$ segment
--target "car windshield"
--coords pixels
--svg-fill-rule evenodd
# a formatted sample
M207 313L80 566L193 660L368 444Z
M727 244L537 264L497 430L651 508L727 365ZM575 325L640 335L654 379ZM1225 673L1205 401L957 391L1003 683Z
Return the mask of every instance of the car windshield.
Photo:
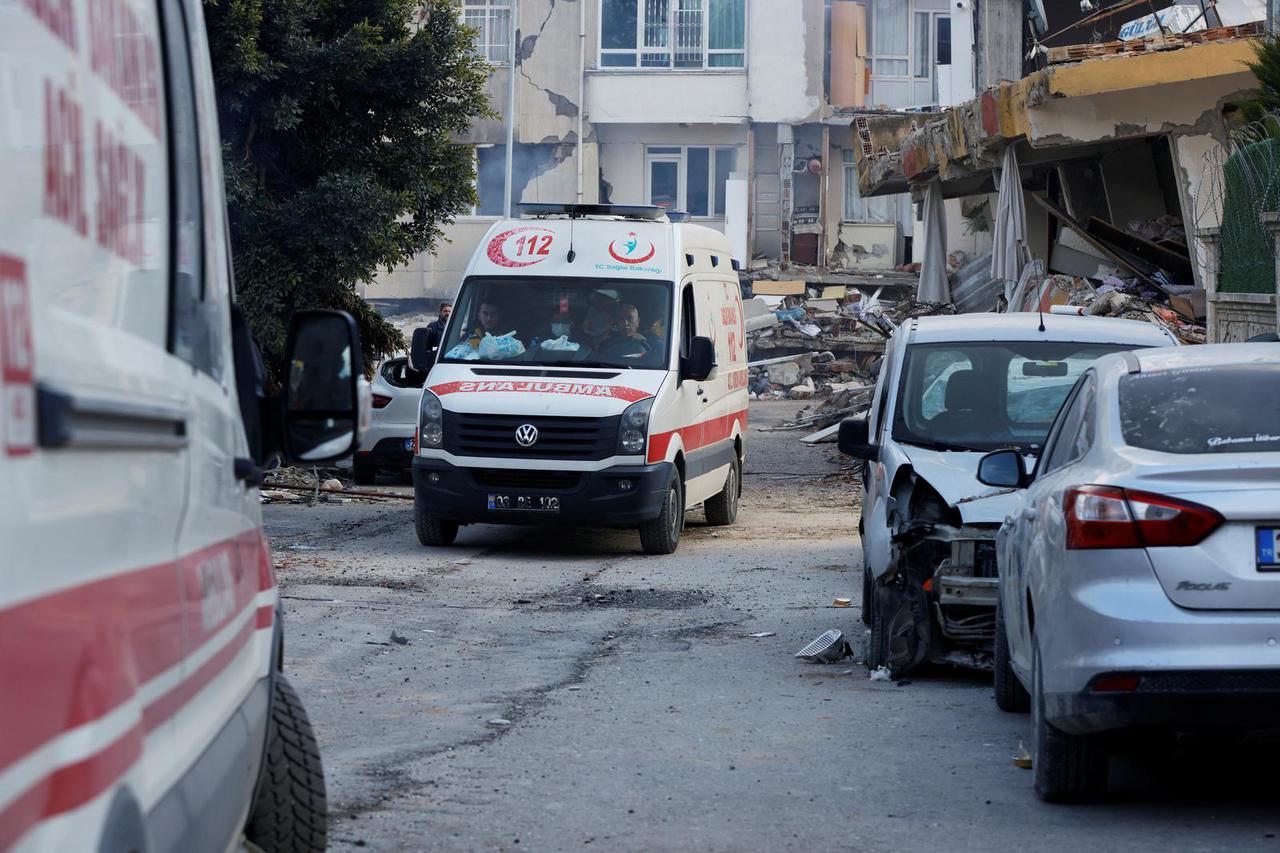
M1013 445L1029 451L1042 445L1060 406L1077 378L1094 359L1118 350L1136 348L1131 345L1036 341L1032 342L966 342L912 345L907 352L892 436L898 441L943 449L984 451Z
M673 288L670 282L513 277L468 279L458 297L440 358L441 362L502 363L631 368L666 368L668 361Z
M1125 443L1134 447L1179 454L1216 453L1251 453L1280 451L1280 371L1271 365L1240 365L1155 371L1123 376L1119 386L1120 419Z

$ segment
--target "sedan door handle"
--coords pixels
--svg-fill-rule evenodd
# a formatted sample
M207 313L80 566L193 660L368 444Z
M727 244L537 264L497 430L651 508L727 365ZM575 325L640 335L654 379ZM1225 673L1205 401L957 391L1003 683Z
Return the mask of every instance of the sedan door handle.
M1034 508L1024 508L1021 514L1023 519L1028 520L1035 520L1038 516L1038 511Z

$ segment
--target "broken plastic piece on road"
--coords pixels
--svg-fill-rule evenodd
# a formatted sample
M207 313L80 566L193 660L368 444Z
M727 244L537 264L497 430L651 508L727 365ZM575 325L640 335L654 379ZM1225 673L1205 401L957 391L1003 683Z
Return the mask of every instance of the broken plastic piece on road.
M795 657L818 663L830 663L835 662L851 655L852 653L848 643L838 629L831 629L816 638L796 653Z
M488 721L489 725L497 727L505 727L511 725L511 721L503 718L495 718Z
M1013 762L1015 766L1024 769L1032 769L1033 765L1033 758L1020 741L1017 752L1013 757Z
M390 635L390 641L399 645L407 645L410 641L405 637L398 634L394 629Z
M869 673L869 680L874 681L880 681L887 682L892 680L892 674L888 667L882 665Z
M465 558L451 561L453 565L471 565L473 561L470 559Z
M847 608L852 606L852 601L850 598L842 597L836 597L833 602L833 606L840 608Z
M762 632L758 632L747 635L752 638L763 638L775 636L775 632L769 631Z

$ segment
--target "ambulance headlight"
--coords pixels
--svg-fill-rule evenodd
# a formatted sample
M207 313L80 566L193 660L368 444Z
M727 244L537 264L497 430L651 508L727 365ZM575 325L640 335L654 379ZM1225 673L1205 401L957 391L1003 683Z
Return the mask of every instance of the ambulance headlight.
M424 389L420 402L419 417L419 447L436 449L443 447L443 409L440 400L433 392Z
M646 446L650 413L653 401L651 397L630 405L623 413L620 425L619 440L619 453L625 455L635 455L644 453Z

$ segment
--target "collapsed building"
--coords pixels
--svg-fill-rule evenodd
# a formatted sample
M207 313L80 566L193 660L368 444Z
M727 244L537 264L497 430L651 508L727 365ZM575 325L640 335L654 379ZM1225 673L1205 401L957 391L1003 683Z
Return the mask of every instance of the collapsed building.
M1239 107L1259 85L1249 68L1261 23L1251 22L1131 40L1042 48L1039 67L1017 80L999 84L923 123L913 114L865 118L869 143L858 156L859 191L867 198L908 192L923 206L927 223L921 289L966 310L1050 310L1137 317L1166 326L1186 343L1239 340L1276 329L1275 240L1280 217L1262 215L1266 192L1246 190L1273 182L1272 142L1241 132ZM950 222L929 212L944 200L958 200L968 217L992 233L992 252L953 274L945 268Z

